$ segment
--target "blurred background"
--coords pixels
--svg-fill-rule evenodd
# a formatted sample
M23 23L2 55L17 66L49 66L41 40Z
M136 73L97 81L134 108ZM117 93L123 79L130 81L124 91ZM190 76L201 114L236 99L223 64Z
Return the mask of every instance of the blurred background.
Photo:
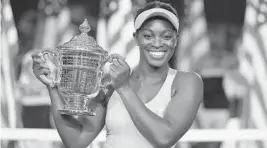
M251 138L234 140L236 136L247 136L237 132L241 129L255 129L259 132L267 132L267 0L161 0L170 4L177 9L180 20L179 36L177 49L170 62L170 66L176 69L197 72L204 80L204 98L195 120L188 134L177 144L176 148L267 148L267 136L263 139L252 138L260 135L246 135ZM134 42L132 35L134 31L133 24L133 18L137 9L152 0L16 0L1 0L1 134L1 148L65 148L56 134L55 127L50 112L50 100L45 86L34 77L32 70L31 51L48 47L55 47L70 40L75 35L79 34L79 26L86 17L91 27L89 35L95 38L98 44L111 53L118 53L125 57L132 69L138 63L139 51ZM95 141L88 147L93 148L101 148L105 139L104 130ZM218 139L209 134L209 129L230 131L227 135L217 134ZM19 129L36 129L36 132L22 134L17 136ZM41 141L39 132L49 133ZM202 132L199 137L194 137L196 130Z

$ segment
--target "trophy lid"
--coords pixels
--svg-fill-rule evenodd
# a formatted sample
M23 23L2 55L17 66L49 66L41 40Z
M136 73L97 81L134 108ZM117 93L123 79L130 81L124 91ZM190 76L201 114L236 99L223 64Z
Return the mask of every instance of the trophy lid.
M98 53L101 54L106 54L107 52L101 46L97 45L97 44L94 38L90 36L88 36L88 32L92 29L91 28L86 18L83 23L79 26L79 30L81 31L81 34L74 36L71 40L67 42L62 45L58 46L58 49L63 50L85 50Z

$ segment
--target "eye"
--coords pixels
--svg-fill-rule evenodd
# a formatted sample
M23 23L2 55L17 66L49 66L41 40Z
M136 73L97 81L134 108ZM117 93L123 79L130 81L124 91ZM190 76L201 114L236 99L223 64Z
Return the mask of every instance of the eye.
M173 37L169 35L165 35L162 37L166 40L169 40Z
M144 34L144 38L148 39L152 38L152 35L148 34Z

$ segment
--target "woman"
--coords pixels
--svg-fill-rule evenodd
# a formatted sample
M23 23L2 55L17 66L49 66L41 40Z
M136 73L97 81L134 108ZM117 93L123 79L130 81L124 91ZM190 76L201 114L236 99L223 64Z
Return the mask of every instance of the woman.
M95 101L96 107L95 111L98 116L92 117L81 117L77 120L71 116L64 116L57 113L57 109L62 109L64 105L56 87L54 88L47 87L50 94L55 122L58 131L66 147L71 148L84 148L90 144L106 124L107 131L107 137L104 148L120 148L131 147L148 148L153 147L160 148L171 147L183 136L190 127L195 117L200 103L202 99L203 91L202 80L196 73L177 71L169 67L168 63L174 52L177 42L177 35L179 23L177 13L170 5L160 2L154 1L146 5L141 9L137 13L134 24L136 30L134 37L140 49L140 61L137 67L131 72L127 63L122 59L114 60L110 67L110 75L112 80L112 84L107 93L100 92ZM44 79L40 78L40 74L49 74L49 68L41 60L37 53L33 55L34 62L33 69L35 74L44 84L48 85Z

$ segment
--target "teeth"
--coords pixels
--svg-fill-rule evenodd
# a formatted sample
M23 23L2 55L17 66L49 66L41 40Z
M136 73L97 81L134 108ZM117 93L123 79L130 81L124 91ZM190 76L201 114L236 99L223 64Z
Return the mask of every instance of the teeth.
M160 56L164 56L164 52L154 52L150 51L149 54L151 54L153 56L158 56L156 57Z

